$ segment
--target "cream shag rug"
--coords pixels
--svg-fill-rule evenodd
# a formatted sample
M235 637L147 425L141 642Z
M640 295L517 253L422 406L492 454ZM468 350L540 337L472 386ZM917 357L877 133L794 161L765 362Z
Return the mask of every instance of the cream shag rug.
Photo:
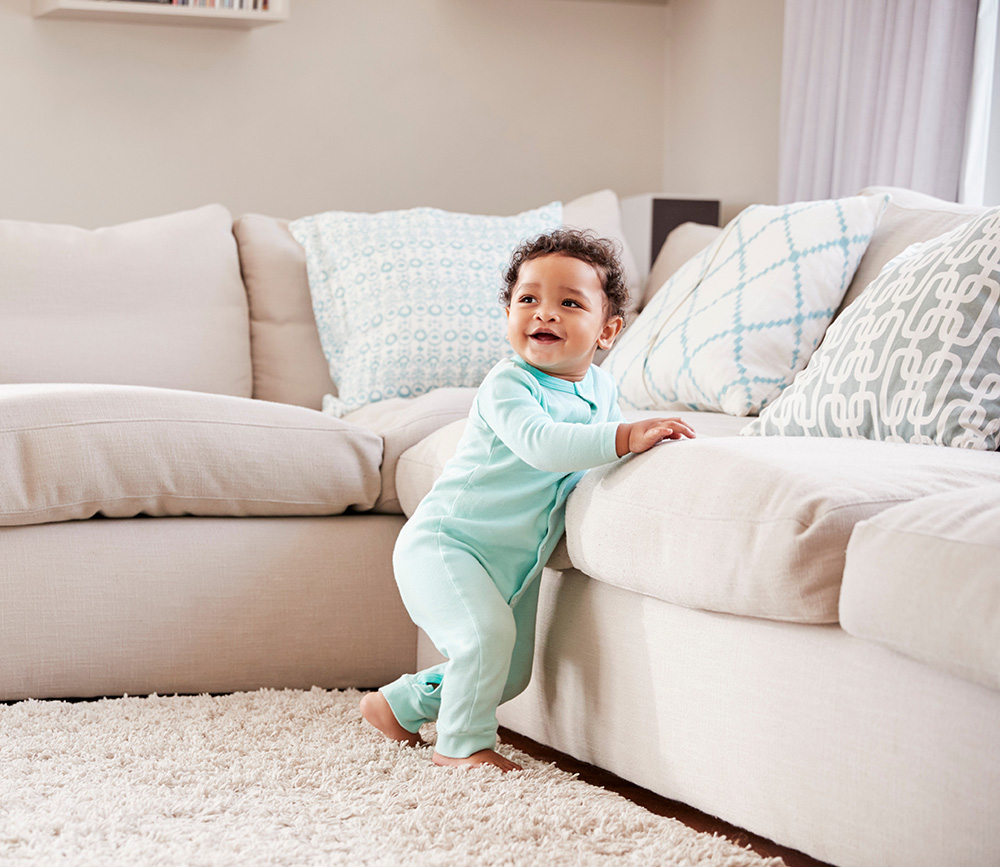
M129 697L88 702L28 701L0 707L0 863L99 865L353 865L480 867L491 865L709 865L713 867L779 867L781 859L764 859L721 838L692 831L677 821L656 816L615 794L580 782L573 776L504 746L499 749L526 768L503 776L494 769L444 769L431 765L429 748L409 748L384 739L360 719L359 692L314 690L264 691L218 696Z

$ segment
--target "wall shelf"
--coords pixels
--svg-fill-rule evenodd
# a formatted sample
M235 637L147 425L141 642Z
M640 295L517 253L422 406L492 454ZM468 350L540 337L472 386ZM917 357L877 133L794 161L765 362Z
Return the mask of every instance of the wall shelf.
M268 11L184 6L138 0L33 0L32 15L37 18L180 25L247 29L289 20L289 0L270 0Z

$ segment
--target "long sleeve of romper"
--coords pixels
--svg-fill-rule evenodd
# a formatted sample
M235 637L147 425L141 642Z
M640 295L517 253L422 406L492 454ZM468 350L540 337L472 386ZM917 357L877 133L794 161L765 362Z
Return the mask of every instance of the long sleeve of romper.
M557 473L572 473L618 460L615 441L619 420L600 421L588 424L555 421L543 406L543 387L529 375L513 366L490 380L488 399L479 402L479 410L484 420L502 441L517 457L538 470ZM606 418L621 419L612 386Z

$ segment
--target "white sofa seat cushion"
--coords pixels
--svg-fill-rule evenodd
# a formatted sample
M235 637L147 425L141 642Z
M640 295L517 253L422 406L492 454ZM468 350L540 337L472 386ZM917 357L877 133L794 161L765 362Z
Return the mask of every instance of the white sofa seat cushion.
M1000 480L1000 457L994 453L846 439L724 437L666 443L648 452L587 473L568 500L566 530L570 558L575 566L598 580L682 606L779 620L811 623L836 622L846 549L853 525L891 506L933 493Z
M849 542L840 603L840 617L843 628L853 635L878 642L915 659L974 682L1000 691L1000 486L994 484L973 489L950 491L899 505L857 525Z
M438 388L415 398L393 398L368 404L344 416L343 420L361 426L374 432L383 440L383 452L381 468L382 482L380 494L373 508L377 512L395 514L403 512L396 487L397 462L402 454L442 427L459 420L465 421L477 392L476 388Z
M183 389L251 397L252 385L248 306L229 211L219 204L95 230L21 221L0 221L0 383L93 382Z
M0 386L0 526L36 524L101 516L170 515L242 516L333 515L350 508L369 509L379 493L381 441L377 434L307 409L249 399L177 390L128 386L51 384Z
M465 417L443 426L402 453L396 465L395 491L403 513L410 516L442 471L445 463L455 452L466 423ZM682 418L694 427L700 437L736 436L746 419L720 413L691 411L682 414ZM626 415L627 420L663 416L656 411L628 411Z
M397 462L395 486L397 498L403 513L409 517L440 475L446 462L455 452L466 426L467 418L461 418L441 427L402 453Z
M466 425L467 408L463 417L438 427L435 431L407 449L394 459L395 480L392 488L399 508L407 516L411 515L443 470L445 463L455 452ZM735 436L745 422L744 418L709 412L692 412L683 414L683 418L695 427L700 437ZM563 536L547 563L548 568L563 570L572 566ZM389 434L386 439L386 452L396 451L403 440L412 436L412 428L400 426L399 430ZM663 415L652 411L628 411L625 416L630 420ZM383 499L387 485L386 458L383 462Z

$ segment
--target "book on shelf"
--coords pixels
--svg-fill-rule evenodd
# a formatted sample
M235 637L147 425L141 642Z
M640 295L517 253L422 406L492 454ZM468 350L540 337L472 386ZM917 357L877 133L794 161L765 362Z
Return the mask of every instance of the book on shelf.
M271 0L132 0L132 2L145 2L166 3L177 6L186 6L200 8L209 8L239 11L270 11Z

